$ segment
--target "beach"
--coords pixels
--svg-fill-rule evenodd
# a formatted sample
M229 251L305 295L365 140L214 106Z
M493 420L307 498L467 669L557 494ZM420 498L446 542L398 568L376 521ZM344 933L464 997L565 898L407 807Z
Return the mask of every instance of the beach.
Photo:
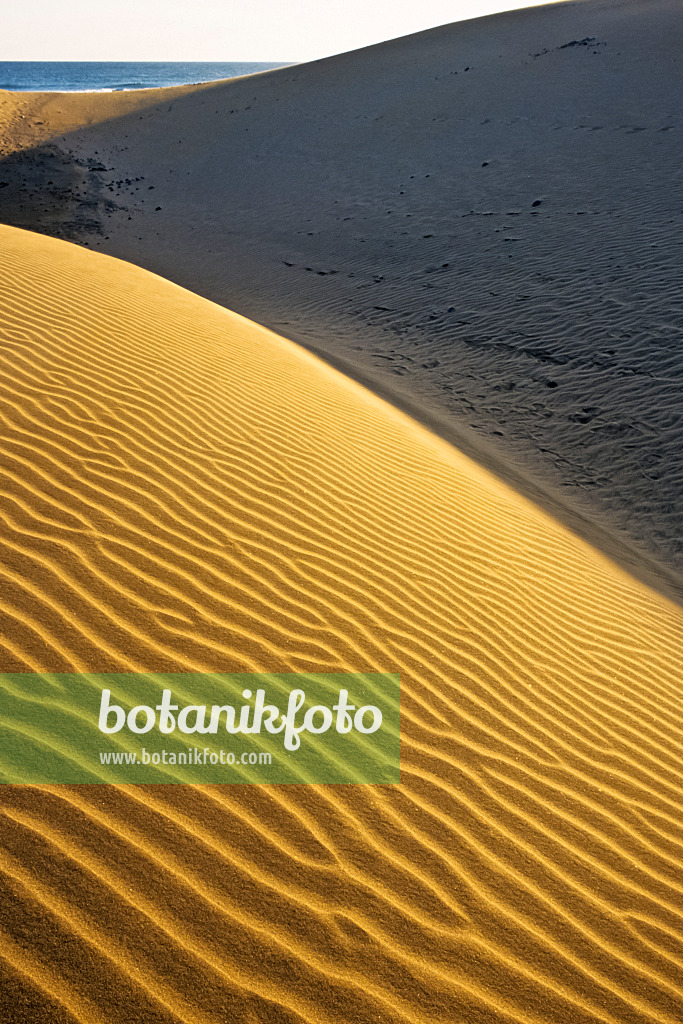
M400 785L0 785L0 1007L7 1023L422 1024L676 1024L683 1016L683 806L680 409L677 267L677 18L672 2L588 1L476 19L335 57L216 84L98 94L0 93L1 673L398 673L402 685Z

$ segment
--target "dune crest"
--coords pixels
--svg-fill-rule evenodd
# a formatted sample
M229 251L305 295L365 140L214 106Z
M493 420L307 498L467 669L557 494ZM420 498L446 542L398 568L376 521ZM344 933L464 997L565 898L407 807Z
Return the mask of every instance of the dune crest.
M291 342L138 268L60 241L6 227L0 230L2 445L0 508L3 671L398 670L402 678L402 785L395 787L3 787L0 862L3 884L0 949L7 1021L121 1022L343 1022L675 1023L683 1014L681 721L681 613L438 437Z
M683 594L681 434L679 202L683 27L678 0L587 0L519 11L458 23L327 59L201 87L93 96L0 95L0 151L0 221L78 241L144 267L315 350L502 476L644 581L680 598Z

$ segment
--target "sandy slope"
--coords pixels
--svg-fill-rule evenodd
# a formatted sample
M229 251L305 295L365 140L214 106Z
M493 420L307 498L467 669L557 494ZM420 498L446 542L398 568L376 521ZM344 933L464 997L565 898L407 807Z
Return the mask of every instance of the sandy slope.
M682 285L676 249L680 234L681 17L675 0L590 0L462 23L335 58L200 89L99 97L5 95L6 151L51 142L59 147L11 157L0 164L0 220L61 234L140 264L318 350L535 496L594 542L634 565L633 546L655 562L640 569L655 583L660 570L680 593L683 490L679 354Z
M2 483L0 488L2 666L6 670L375 669L402 672L403 780L399 787L2 787L0 961L4 985L2 1022L260 1022L627 1024L680 1021L683 1011L681 614L443 441L303 350L248 321L135 267L63 242L5 227L0 230Z

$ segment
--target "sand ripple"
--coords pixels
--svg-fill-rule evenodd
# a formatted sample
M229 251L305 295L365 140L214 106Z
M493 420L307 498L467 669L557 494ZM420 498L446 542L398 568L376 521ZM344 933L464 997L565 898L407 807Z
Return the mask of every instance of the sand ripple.
M4 671L366 670L402 672L402 785L395 787L2 787L0 957L6 1022L361 1022L678 1023L683 1017L683 853L681 613L455 450L315 357L250 322L134 267L51 239L4 227L0 232L1 553L2 665Z

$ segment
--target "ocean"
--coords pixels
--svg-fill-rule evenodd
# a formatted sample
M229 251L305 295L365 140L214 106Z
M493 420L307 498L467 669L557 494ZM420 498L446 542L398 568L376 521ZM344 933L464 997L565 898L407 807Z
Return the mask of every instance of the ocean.
M287 62L74 62L0 62L0 89L16 91L112 91L192 84L245 75L282 66L289 66Z

